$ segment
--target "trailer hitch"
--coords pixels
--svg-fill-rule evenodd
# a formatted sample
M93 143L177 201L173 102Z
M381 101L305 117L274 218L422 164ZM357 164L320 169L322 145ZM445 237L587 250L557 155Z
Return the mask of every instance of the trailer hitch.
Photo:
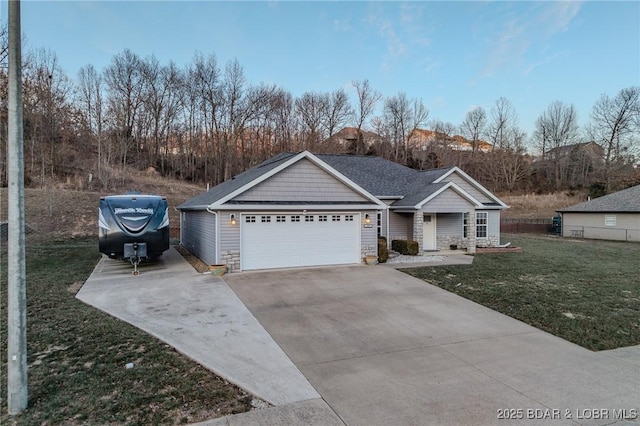
M146 243L141 243L136 242L132 243L128 243L124 245L125 258L128 258L130 262L134 268L132 275L139 276L138 265L142 260L142 259L147 257L147 250Z
M133 243L133 256L130 257L130 261L134 268L134 270L132 273L133 276L138 276L139 272L137 268L140 261L140 257L138 255L138 243L136 242L137 243Z

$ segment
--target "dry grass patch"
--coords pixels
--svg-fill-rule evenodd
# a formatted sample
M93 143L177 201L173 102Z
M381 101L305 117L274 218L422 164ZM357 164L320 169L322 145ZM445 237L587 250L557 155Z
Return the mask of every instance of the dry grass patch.
M501 213L502 217L507 218L550 218L557 215L557 210L583 202L587 200L586 194L569 192L558 192L560 193L544 194L508 195L501 196L500 199L511 207Z

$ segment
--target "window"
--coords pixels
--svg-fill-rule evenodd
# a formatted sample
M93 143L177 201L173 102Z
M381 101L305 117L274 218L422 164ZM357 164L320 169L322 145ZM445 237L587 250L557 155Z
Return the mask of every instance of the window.
M276 222L286 222L286 217L284 216L276 216Z
M488 213L486 212L476 212L476 238L487 238L487 233Z
M264 223L270 223L271 221L271 216L261 216L261 222Z
M382 234L382 216L380 212L378 212L377 215L377 235L379 238Z
M332 215L332 221L336 222L339 221L340 221L340 216L338 215Z
M318 221L321 222L327 222L328 218L327 215L321 215L319 216L318 217Z
M256 221L256 216L245 216L245 222L248 223L255 223Z
M314 220L314 216L310 215L306 215L305 218L305 222L313 222Z
M467 224L468 218L468 213L463 213L463 238L467 238L467 230L468 222Z
M608 216L609 215L605 216L605 226L610 226L615 227L616 225L616 215Z
M295 216L291 216L291 222L300 222L300 216L298 215L293 215Z
M352 221L354 220L354 216L352 215L345 215L345 221Z

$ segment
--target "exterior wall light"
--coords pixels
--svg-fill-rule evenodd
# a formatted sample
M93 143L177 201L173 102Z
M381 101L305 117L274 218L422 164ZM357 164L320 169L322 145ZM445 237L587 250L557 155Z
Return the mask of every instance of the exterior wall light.
M235 214L231 214L230 217L230 224L233 226L235 226L237 223Z
M365 214L365 216L364 220L365 224L370 224L371 222L371 220L369 214Z

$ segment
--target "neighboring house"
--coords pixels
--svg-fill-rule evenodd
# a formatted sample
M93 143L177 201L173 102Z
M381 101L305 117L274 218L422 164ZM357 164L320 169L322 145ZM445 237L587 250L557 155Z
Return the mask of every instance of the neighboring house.
M439 147L448 148L455 151L473 151L473 143L460 135L450 136L442 132L423 129L414 129L408 137L409 144L413 147L423 150L428 150L434 147ZM477 151L488 152L493 150L493 146L489 143L480 139L477 143Z
M602 147L593 141L591 142L581 143L562 146L548 150L546 154L547 158L571 158L576 159L587 158L593 161L603 161L604 155L604 151Z
M342 155L315 155L305 151L300 153L282 153L245 172L178 206L181 213L181 243L208 264L227 264L231 271L290 267L361 263L364 256L377 255L377 236L387 236L388 240L407 239L418 241L424 251L448 249L452 243L473 253L476 247L497 246L500 242L500 211L508 207L494 195L457 167L420 171L377 157Z
M345 127L323 142L324 145L335 146L342 147L345 151L356 145L358 141L358 129L354 127ZM375 145L384 141L383 137L373 132L365 130L361 130L364 149L368 149Z
M640 185L639 185L557 211L562 215L562 235L566 237L573 237L595 239L630 241L640 242Z

